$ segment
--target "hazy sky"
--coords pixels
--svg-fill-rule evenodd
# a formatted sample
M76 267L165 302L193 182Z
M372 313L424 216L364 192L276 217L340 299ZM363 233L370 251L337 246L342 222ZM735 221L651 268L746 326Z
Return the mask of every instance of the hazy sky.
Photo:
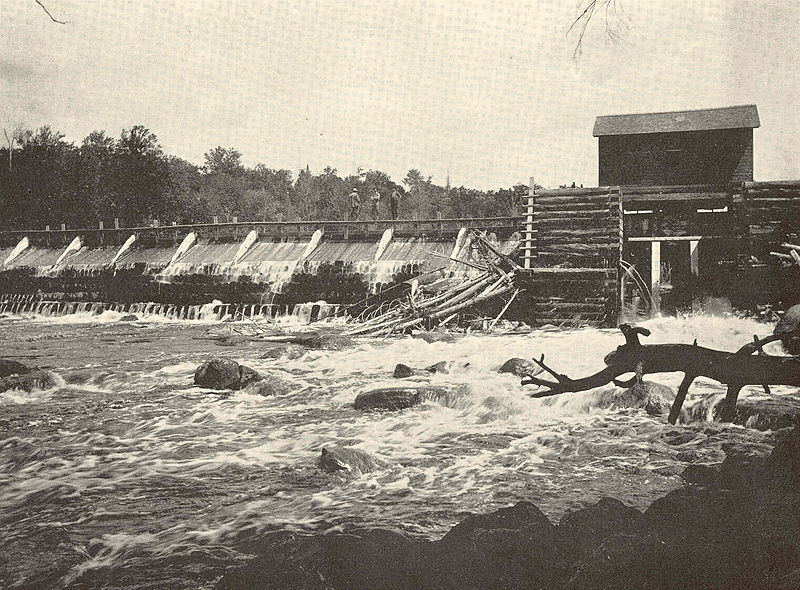
M298 2L149 0L46 0L49 10L68 25L53 24L33 0L0 0L0 91L3 126L50 124L77 142L96 128L118 137L121 130L141 123L156 133L166 151L200 164L204 153L218 144L241 150L246 163L296 170L308 164L314 172L330 164L346 175L360 166L388 171L396 181L416 167L443 184L448 166L453 184L489 188L508 186L533 176L546 187L572 182L597 184L597 140L590 135L595 115L757 103L763 127L755 131L755 173L757 180L800 178L800 73L800 3L792 1L696 0L620 0L627 28L620 46L606 41L601 18L588 31L582 56L573 62L574 37L564 35L581 2L574 0L408 2L395 0Z

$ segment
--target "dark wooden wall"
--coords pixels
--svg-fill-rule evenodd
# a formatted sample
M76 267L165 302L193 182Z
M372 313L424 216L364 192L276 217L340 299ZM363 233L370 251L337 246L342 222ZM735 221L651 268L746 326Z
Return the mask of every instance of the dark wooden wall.
M753 180L753 129L731 129L725 130L609 136L599 136L599 186L639 186L713 184L722 185Z

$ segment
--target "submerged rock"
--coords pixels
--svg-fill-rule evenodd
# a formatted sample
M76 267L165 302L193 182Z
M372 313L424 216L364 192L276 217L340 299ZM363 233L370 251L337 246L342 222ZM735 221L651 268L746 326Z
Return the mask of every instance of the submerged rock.
M13 375L22 375L30 372L34 370L21 363L14 360L0 358L0 378L7 377Z
M296 344L286 343L281 343L272 347L263 353L261 357L263 359L272 359L284 357L290 360L298 359L308 351L305 347Z
M251 344L252 339L248 336L240 334L228 334L218 338L215 343L219 346L233 347L242 346L247 346Z
M322 449L318 462L318 466L325 471L331 473L363 474L371 472L381 467L382 463L374 458L366 452L356 448L350 447L327 446Z
M44 370L34 370L22 375L13 375L0 379L0 392L12 390L22 390L29 392L36 390L43 390L58 386L64 382L57 374L50 371Z
M448 374L447 361L441 361L422 369L416 368L400 363L396 365L393 375L396 378L404 378L412 376L427 375L438 373Z
M440 342L449 343L455 342L460 336L449 332L435 332L418 332L411 335L414 338L422 340L428 343L436 343Z
M599 392L596 401L597 407L618 409L623 408L641 408L651 415L661 415L668 412L675 397L675 392L667 386L654 382L642 381L629 388L616 388Z
M127 322L138 321L139 317L133 314L128 314L119 318L120 323L121 322Z
M466 390L464 386L455 390L440 386L420 386L418 387L385 387L361 393L356 398L354 404L355 409L362 410L391 411L401 410L415 406L427 401L441 402L445 405L452 405L456 398L462 397Z
M531 360L519 358L511 358L504 363L498 370L498 373L509 373L521 377L525 377L529 375L536 375L543 370Z
M248 367L239 365L236 361L224 358L213 358L202 363L196 370L194 376L194 385L220 390L228 389L237 390L264 378L259 373Z
M340 334L318 334L305 338L299 339L298 343L313 349L335 350L341 350L355 346L355 340L348 336Z
M290 393L293 388L292 384L277 376L268 374L262 375L256 373L260 379L250 382L246 386L247 392L264 396L279 395L284 395ZM243 389L246 385L242 385Z

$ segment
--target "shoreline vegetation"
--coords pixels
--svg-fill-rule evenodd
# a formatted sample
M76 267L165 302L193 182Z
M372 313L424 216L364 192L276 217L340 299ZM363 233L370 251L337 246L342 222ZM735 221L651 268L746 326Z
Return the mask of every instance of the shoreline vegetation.
M357 218L365 220L375 218L390 219L393 190L399 194L398 219L450 218L512 216L519 213L528 188L525 184L487 191L464 187L438 186L418 169L410 169L403 180L397 183L384 171L361 168L346 175L329 166L314 174L307 165L296 173L259 163L249 168L242 163L242 154L234 148L217 146L205 154L205 163L200 166L164 152L155 133L138 124L129 129L123 129L119 138L110 137L105 131L93 131L78 144L66 141L63 134L47 125L34 130L18 129L8 142L13 146L0 148L0 206L4 212L0 230L58 227L63 223L69 228L99 226L112 227L116 218L123 227L177 223L209 223L215 221L292 221L353 219L348 195L356 187L362 202ZM372 203L376 190L381 198Z

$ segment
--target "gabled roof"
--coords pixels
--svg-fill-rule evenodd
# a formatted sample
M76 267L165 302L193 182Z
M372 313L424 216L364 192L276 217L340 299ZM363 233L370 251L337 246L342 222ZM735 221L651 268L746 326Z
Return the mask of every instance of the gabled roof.
M761 126L756 105L741 105L720 108L651 113L598 116L594 124L593 136L597 137L601 136L656 133L747 128L756 128Z

